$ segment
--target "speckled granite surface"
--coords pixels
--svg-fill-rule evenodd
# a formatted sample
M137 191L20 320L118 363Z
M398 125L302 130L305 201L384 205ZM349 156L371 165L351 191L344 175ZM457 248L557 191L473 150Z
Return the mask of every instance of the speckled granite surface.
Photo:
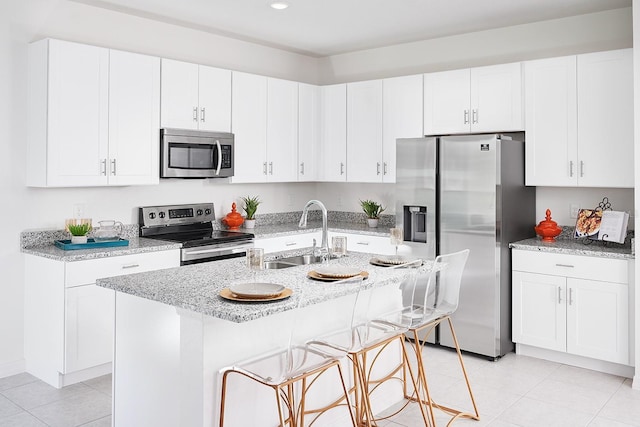
M335 288L324 283L307 278L307 273L311 270L318 268L318 264L275 270L265 270L256 276L256 281L281 284L293 290L293 295L289 298L281 301L252 303L228 301L218 295L221 290L233 284L252 281L252 273L246 269L243 257L215 262L191 265L162 270L117 277L99 279L96 283L100 286L210 316L234 322L245 322L296 308L299 297L304 293L303 306L311 305L356 292L358 288L352 284ZM368 279L363 281L361 286L366 288L400 283L404 272L400 269L391 269L370 265L369 260L375 255L351 252L345 257L331 260L331 264L355 266L369 273ZM431 268L431 263L426 261L421 269L426 272ZM285 253L273 254L277 258Z
M583 239L573 239L570 234L565 238L560 238L552 243L542 242L541 238L533 238L511 243L510 247L514 249L560 253L574 255L594 256L607 258L628 259L634 259L635 257L631 252L630 239L622 245L620 244L607 242L606 247L602 242L594 241L589 244L585 244ZM560 236L565 236L565 232Z
M143 238L134 237L129 239L129 246L95 248L91 249L67 250L60 249L51 243L47 245L35 246L22 248L23 253L39 256L55 260L69 262L134 254L140 253L180 249L181 245L177 243Z

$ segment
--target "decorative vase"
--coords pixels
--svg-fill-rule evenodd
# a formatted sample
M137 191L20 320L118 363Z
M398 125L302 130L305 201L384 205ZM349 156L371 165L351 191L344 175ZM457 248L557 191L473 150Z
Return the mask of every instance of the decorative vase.
M255 219L245 219L244 222L244 228L248 229L252 229L255 228Z
M378 226L378 223L379 219L377 218L367 218L367 222L369 227L374 228Z
M225 216L221 221L226 224L229 230L238 230L240 225L244 222L244 218L236 210L236 204L235 201L232 205L232 211Z
M83 244L87 243L87 239L88 240L86 235L82 236L71 236L71 243L76 244Z
M546 209L546 218L542 221L534 228L536 233L541 237L543 242L555 242L555 238L562 232L562 229L558 226L556 222L551 219L551 213L550 209Z

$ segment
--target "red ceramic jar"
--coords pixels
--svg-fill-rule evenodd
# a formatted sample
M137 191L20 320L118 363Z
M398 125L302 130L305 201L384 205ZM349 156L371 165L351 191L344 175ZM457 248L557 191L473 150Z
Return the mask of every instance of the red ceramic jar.
M546 219L542 221L534 228L537 234L542 237L542 242L555 242L555 238L561 233L562 229L558 226L556 222L551 219L551 213L550 209L546 209Z

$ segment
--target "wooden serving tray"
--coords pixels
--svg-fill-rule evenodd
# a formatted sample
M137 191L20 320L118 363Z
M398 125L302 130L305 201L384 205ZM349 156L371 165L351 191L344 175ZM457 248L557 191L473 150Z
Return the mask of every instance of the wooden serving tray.
M345 280L356 276L346 277L332 277L324 276L319 274L314 270L312 270L308 272L307 277L316 280L328 282L332 282L341 280ZM365 271L360 271L359 275L364 277L364 279L368 279L369 273Z
M231 292L229 288L224 288L226 289L221 290L219 294L222 298L233 301L240 302L248 302L252 303L263 302L269 302L281 300L285 299L291 296L293 292L291 289L287 288L280 294L276 296L270 297L251 298L239 297Z

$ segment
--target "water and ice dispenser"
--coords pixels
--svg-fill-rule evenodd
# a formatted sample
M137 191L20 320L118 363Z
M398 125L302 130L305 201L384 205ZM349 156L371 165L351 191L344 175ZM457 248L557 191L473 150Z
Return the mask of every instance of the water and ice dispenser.
M412 242L427 243L427 206L404 205L403 210L404 240Z

